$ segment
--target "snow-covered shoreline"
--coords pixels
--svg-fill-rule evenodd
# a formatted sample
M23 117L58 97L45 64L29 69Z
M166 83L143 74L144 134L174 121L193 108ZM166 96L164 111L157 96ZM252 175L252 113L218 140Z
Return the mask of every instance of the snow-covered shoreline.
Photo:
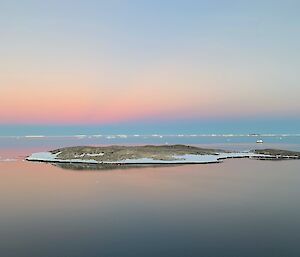
M93 159L59 159L58 157L59 153L54 154L50 152L44 152L34 153L25 159L28 161L44 162L55 163L72 163L77 164L81 163L90 164L191 164L218 163L225 159L232 158L261 158L266 157L268 158L273 156L268 155L258 154L248 151L250 152L236 152L224 153L210 154L198 155L194 154L176 155L173 160L158 160L150 158L128 159L116 161L97 161Z

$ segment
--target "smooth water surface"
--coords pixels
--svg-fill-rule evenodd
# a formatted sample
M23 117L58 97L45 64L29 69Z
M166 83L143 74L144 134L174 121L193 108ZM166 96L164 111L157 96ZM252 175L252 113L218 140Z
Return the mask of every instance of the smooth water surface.
M78 171L66 170L46 164L22 162L0 162L0 193L1 215L0 246L1 256L160 256L299 256L300 208L299 204L300 188L300 161L282 161L278 162L246 160L229 160L221 164L197 165L104 171Z
M52 145L36 146L28 145L22 148L2 146L0 166L0 256L10 257L37 256L49 257L56 256L70 257L75 256L113 256L164 257L168 256L185 257L193 256L216 257L296 257L300 256L299 240L300 228L300 160L284 161L259 161L246 159L228 160L220 164L191 165L121 169L98 171L79 171L60 168L49 164L25 162L21 159L33 150L47 150Z

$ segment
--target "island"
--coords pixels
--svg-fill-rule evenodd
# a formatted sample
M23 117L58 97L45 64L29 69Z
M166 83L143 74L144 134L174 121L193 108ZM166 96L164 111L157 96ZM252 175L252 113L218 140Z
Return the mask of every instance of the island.
M222 149L209 149L186 145L154 145L132 146L125 146L114 145L110 146L88 146L66 147L47 152L34 153L26 158L27 161L32 161L53 163L60 164L83 164L108 165L142 165L191 164L197 164L218 163L225 159L232 158L249 158L263 160L300 159L300 152L272 149L255 150L242 152L221 150Z
M259 158L262 160L276 160L295 159L300 159L300 152L286 150L274 149L257 149L253 151L255 152L254 153L262 155Z

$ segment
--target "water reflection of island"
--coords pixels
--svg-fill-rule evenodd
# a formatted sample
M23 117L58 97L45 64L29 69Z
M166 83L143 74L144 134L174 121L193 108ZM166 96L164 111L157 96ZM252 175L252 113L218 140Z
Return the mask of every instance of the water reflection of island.
M126 165L120 164L98 164L78 163L53 163L51 164L55 166L63 169L79 171L89 170L90 171L99 171L122 170L132 169L147 168L155 168L168 167L181 166L185 164L134 164L130 164Z

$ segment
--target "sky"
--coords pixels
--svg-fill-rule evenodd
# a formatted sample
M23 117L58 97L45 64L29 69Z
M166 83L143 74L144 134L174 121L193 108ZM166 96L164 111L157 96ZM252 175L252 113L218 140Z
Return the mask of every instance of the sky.
M109 129L116 127L120 130L137 130L141 132L160 128L165 131L179 130L190 131L217 131L257 130L267 132L300 132L300 30L299 1L254 0L250 1L216 0L197 1L187 0L109 0L105 1L87 0L46 0L42 1L18 0L0 1L0 134L9 134L12 128L30 127L36 130L42 127L101 127Z

